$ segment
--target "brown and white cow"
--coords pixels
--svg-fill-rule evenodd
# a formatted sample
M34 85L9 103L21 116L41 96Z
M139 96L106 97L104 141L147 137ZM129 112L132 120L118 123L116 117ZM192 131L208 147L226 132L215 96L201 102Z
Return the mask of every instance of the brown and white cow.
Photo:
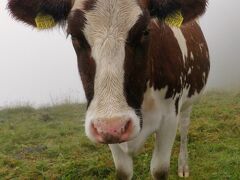
M151 172L154 179L167 179L170 161L171 151L179 123L181 138L181 143L178 166L178 174L182 177L189 177L187 145L187 135L192 105L201 95L206 84L209 71L209 54L207 45L198 23L194 20L205 12L207 0L9 0L9 8L14 18L36 27L35 18L39 13L51 15L57 23L67 24L67 32L71 35L73 44L78 58L78 66L88 102L85 124L86 135L94 142L109 144L119 179L131 179L133 175L133 168L132 155L136 153L143 144L148 136L155 133L156 137L155 147L151 163ZM168 26L163 20L170 15L180 11L184 19L183 24L180 28Z

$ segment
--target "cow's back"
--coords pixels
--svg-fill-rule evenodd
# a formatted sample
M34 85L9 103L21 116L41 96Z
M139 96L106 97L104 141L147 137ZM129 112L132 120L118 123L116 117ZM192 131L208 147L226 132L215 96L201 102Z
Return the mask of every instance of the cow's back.
M187 92L186 95L188 98L192 97L195 93L200 93L206 84L210 66L209 59L209 53L206 41L199 25L197 22L191 22L182 26L181 28L171 27L163 23L160 23L156 20L152 20L149 26L150 30L149 55L148 54L149 70L149 74L150 86L156 90L160 90L164 88L167 88L166 98L176 98L176 96L181 96L184 91Z

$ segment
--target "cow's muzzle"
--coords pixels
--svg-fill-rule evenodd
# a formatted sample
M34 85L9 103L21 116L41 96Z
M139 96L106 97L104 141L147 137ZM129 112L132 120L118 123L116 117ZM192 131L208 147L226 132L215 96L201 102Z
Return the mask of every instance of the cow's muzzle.
M95 137L96 142L100 143L109 144L113 144L125 142L130 140L131 135L132 137L133 129L133 123L131 119L130 118L126 118L116 117L118 118L103 119L99 119L92 121L91 126L90 125L91 130L90 131L93 137L94 139Z

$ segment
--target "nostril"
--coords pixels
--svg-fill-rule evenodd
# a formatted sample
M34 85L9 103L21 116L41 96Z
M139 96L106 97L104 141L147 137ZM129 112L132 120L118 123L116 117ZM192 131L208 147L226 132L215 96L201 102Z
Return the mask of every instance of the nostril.
M95 128L94 123L91 123L91 128L94 133L94 134L98 133L97 128Z
M132 122L131 120L128 120L124 127L124 131L122 133L121 139L124 141L126 141L129 137L131 133L132 129L132 125L133 127Z

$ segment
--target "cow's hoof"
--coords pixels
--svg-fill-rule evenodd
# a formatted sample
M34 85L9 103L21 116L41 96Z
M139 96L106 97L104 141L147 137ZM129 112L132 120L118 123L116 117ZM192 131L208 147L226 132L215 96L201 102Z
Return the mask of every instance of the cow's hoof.
M160 172L156 172L153 174L154 180L167 180L168 178L168 171L162 171Z
M179 166L178 172L178 176L182 178L188 178L189 176L189 167L187 166L181 166L180 168Z
M131 175L130 175L127 173L123 171L119 170L117 172L116 179L119 180L131 180Z

